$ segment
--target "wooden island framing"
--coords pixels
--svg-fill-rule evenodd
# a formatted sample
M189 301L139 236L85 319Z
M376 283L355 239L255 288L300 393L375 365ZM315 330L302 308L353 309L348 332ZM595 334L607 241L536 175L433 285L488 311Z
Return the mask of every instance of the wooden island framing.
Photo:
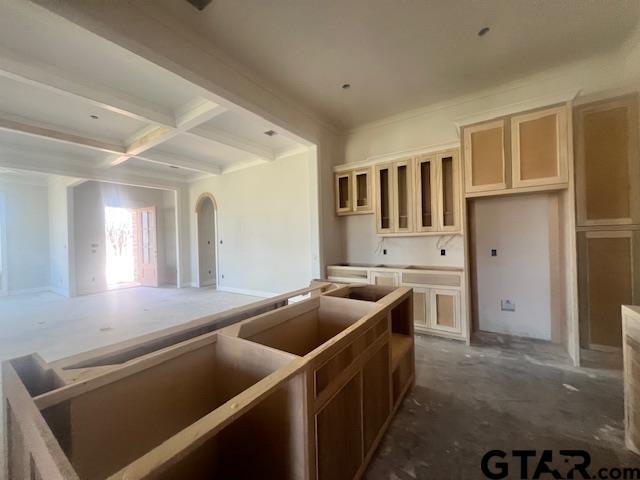
M412 293L410 288L346 285L315 281L310 287L48 364L35 354L6 361L2 366L9 473L10 479L151 479L202 478L348 479L361 478L393 416L415 379Z

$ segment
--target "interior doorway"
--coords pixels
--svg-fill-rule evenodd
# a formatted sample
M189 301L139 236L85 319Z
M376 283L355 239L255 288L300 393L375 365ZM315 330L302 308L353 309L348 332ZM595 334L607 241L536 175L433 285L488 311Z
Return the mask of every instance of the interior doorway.
M136 286L145 286L158 287L158 280L157 241L155 206L137 209L113 207L105 207L106 276L108 289L126 288Z
M212 286L216 286L217 282L216 234L216 207L214 198L209 194L203 194L199 199L196 205L198 236L198 255L199 287Z

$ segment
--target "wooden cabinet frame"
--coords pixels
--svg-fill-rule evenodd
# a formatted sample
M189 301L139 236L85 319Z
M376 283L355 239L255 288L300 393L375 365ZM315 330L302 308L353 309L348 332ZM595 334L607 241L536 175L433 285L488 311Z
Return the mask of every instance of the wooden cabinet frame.
M464 128L464 148L465 170L465 193L492 191L497 190L503 190L507 188L506 177L505 131L505 119L501 119L470 126ZM497 128L501 129L501 158L501 181L496 183L491 184L473 185L473 158L472 135L475 133Z
M413 161L409 159L398 161L393 163L393 179L392 183L393 189L393 202L394 206L392 218L393 218L394 233L409 233L414 231L414 204L415 200L414 193L413 168ZM400 180L399 169L403 167L406 168L406 181L405 187L407 227L401 227L400 216L400 210L401 206L400 197Z
M380 164L375 166L375 184L376 196L377 196L375 204L376 232L379 234L384 234L393 233L395 230L395 198L394 191L395 177L393 165L389 163L390 164ZM385 169L388 170L388 182L387 189L389 216L389 224L388 228L384 228L381 226L382 214L382 194L383 190L380 178L380 172Z
M371 168L361 168L359 169L355 169L351 172L352 178L352 186L351 190L352 194L352 208L354 213L373 213L373 192L371 174ZM363 206L358 206L358 189L357 180L359 175L366 175L367 204Z
M414 189L415 199L415 232L435 232L438 228L438 192L437 163L436 156L432 154L418 157L414 159L414 171L415 185ZM421 171L424 163L430 163L430 182L431 188L430 192L431 196L430 200L431 206L431 226L422 226L422 178Z
M460 290L433 288L431 290L430 305L431 309L430 316L430 323L429 328L439 331L455 334L460 334L462 329L461 324L461 305ZM438 295L445 296L449 296L453 297L453 317L454 325L451 327L440 325L438 324L437 299Z
M438 230L442 232L457 232L461 231L461 204L459 154L459 149L454 149L438 153L437 158L437 178L436 182L437 188L437 212ZM453 225L445 225L444 210L445 201L444 194L444 178L443 159L452 157L452 184L453 206L453 215L454 221Z
M576 198L576 217L578 226L607 226L640 224L640 145L638 125L639 97L637 93L613 99L609 99L575 107L574 112L574 122ZM584 117L589 114L608 111L618 108L627 108L628 134L629 212L629 217L617 218L587 219L587 197Z
M512 184L512 188L530 187L564 183L568 182L568 150L567 105L512 116L511 118ZM521 139L520 124L540 119L549 116L555 116L556 144L556 167L557 175L549 177L545 177L530 179L522 179L521 146Z
M336 213L339 215L343 215L348 214L352 212L353 198L353 194L352 175L351 170L347 172L338 172L334 174L335 180L335 197ZM341 207L340 202L340 179L347 178L346 186L347 184L347 204L345 207Z

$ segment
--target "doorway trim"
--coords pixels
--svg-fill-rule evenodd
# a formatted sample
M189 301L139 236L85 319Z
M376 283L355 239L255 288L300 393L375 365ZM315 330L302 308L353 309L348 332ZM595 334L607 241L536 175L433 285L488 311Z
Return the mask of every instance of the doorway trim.
M200 279L200 262L198 217L200 208L203 202L208 198L212 203L214 214L214 221L215 267L216 289L220 288L220 280L219 275L220 269L219 242L218 219L218 206L214 196L208 192L203 192L198 197L195 203L195 207L194 211L196 216L195 226L196 234L195 238L196 260L196 277L195 285L197 288L201 288Z
M7 239L7 233L6 208L5 206L6 202L4 193L0 193L0 296L8 296L8 262Z

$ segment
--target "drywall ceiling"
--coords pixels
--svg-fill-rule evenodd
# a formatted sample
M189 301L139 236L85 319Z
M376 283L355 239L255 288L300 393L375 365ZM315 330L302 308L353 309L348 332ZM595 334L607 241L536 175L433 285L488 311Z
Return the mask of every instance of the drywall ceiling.
M215 0L200 13L186 1L164 0L132 0L134 4L184 34L198 33L203 40L197 46L212 49L238 61L250 70L339 128L348 129L388 116L518 79L539 71L606 52L619 47L638 25L640 1L519 0L430 0L242 0ZM480 38L478 31L487 25L492 30ZM340 88L345 82L352 85L347 91Z
M164 180L163 185L171 186L275 159L301 147L289 133L278 129L278 143L262 132L276 127L263 119L118 46L31 2L20 0L0 1L0 167L41 169L53 174L86 175L98 179L107 179L111 176L120 181L131 175L138 179Z

